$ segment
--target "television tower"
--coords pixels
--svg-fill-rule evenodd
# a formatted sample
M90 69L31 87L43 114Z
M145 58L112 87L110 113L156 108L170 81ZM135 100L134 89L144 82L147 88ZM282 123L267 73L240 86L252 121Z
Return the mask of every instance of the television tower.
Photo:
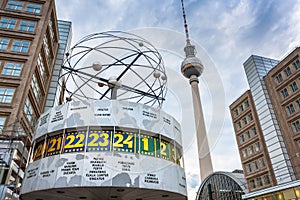
M196 132L197 141L198 149L198 154L200 170L201 181L203 181L207 176L213 172L213 170L208 141L206 131L203 114L200 96L198 85L199 83L198 77L202 74L204 66L199 59L195 56L196 52L195 46L191 45L188 32L188 28L184 6L183 0L181 0L183 17L184 21L184 25L186 37L186 45L184 49L186 57L181 65L181 71L184 76L189 79L189 82L191 86L192 92L193 103Z

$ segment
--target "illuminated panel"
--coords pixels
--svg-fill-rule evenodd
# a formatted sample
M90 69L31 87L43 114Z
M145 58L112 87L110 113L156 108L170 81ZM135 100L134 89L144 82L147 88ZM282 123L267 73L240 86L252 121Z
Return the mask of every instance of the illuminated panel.
M65 134L64 148L63 153L81 152L85 151L84 150L85 143L85 139L86 131L74 131L66 133Z
M36 143L33 151L33 159L32 157L33 161L35 161L41 159L43 156L45 148L43 147L45 147L44 142L45 144L45 139L43 139L43 140Z
M100 127L96 130L85 131L70 131L64 134L60 134L48 137L45 144L45 140L36 143L33 157L33 161L40 159L45 156L46 157L67 153L85 152L85 150L88 152L114 151L140 154L164 159L182 166L182 150L180 145L174 146L174 141L167 138L162 139L153 135L153 133L149 133L137 134L138 130L134 131L125 131L117 130L114 134L113 127L106 127L107 130L99 130L104 127Z
M156 137L141 134L139 138L139 148L138 153L145 155L154 156L157 154L159 155L159 145L157 145L158 139L159 138L154 138Z
M166 160L171 160L172 156L172 154L171 150L172 144L169 142L165 140L161 139L160 146L160 150L161 158L165 159Z
M87 150L88 152L101 151L111 151L111 139L112 131L107 131L91 130L88 135L88 139Z
M176 159L177 154L176 153L176 149L174 145L172 144L174 143L170 143L170 155L171 153L170 157L171 155L170 160L175 163L176 163L177 157Z
M174 155L175 159L175 163L179 165L180 166L184 165L183 164L182 157L182 149L178 146L176 146L175 151L175 157Z
M47 142L46 157L59 154L61 150L63 137L63 134L59 134L59 135L52 136L47 138Z
M136 135L135 133L124 131L116 131L115 130L113 143L114 151L124 152L128 152L135 153Z

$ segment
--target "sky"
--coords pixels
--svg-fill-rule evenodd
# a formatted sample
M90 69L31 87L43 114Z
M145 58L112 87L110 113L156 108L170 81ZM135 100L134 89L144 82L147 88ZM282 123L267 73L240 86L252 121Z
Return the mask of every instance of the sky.
M232 171L236 169L241 169L241 165L228 106L249 88L243 68L243 64L251 54L281 60L300 43L300 0L229 0L225 1L199 0L185 0L185 7L189 29L190 37L197 50L197 55L203 63L205 68L200 80L200 91L213 165L215 171ZM198 161L195 155L197 151L195 141L191 93L188 82L180 73L180 66L184 56L183 48L185 44L183 21L180 0L85 0L55 0L57 9L57 18L64 20L72 21L73 44L81 38L92 33L118 30L132 32L151 42L162 54L168 75L168 96L163 108L181 123L183 136L185 163L189 199L195 199L196 193L200 183Z

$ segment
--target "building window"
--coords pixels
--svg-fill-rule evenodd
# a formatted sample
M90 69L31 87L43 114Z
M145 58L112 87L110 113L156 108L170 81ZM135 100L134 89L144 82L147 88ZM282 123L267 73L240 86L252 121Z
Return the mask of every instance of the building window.
M255 148L256 152L260 151L260 142L259 141L255 143Z
M244 136L243 134L239 136L240 143L243 143L245 141Z
M270 184L270 180L268 175L264 175L263 179L264 177L264 183L265 185L269 185Z
M47 39L46 35L44 35L43 40L44 48L47 59L48 64L50 64L51 60L51 56L49 47L48 43L48 39Z
M42 95L41 94L40 88L37 80L35 74L34 74L32 78L31 85L34 95L38 103L39 104L40 104Z
M6 119L5 117L0 117L0 132L1 134L4 127Z
M298 100L296 100L296 105L297 103L298 110L300 110L300 99Z
M293 82L293 83L289 85L291 89L292 92L294 92L298 90L298 86L297 86L296 82Z
M257 161L254 161L253 164L253 169L256 170L259 168L258 165Z
M247 122L246 118L243 118L242 120L244 126L245 124L246 126Z
M254 154L254 147L251 145L249 148L249 153L250 155Z
M280 73L275 77L277 84L278 82L278 84L282 82L283 80L281 73Z
M250 180L250 184L249 184L251 189L252 189L256 188L255 181L254 180Z
M295 112L295 110L293 104L289 104L291 105L286 106L286 108L288 115L290 115Z
M14 10L22 10L22 8L24 3L20 1L13 0L9 0L7 5L6 8Z
M38 66L41 76L42 81L44 82L46 77L45 67L43 59L41 55L41 54L40 52L38 58L37 62Z
M17 21L18 20L14 19L2 17L0 23L0 28L10 29L14 29Z
M246 158L248 156L247 149L245 149L241 152L243 152L243 158Z
M27 12L36 14L40 14L42 5L40 4L28 3L25 11Z
M247 108L249 107L249 101L247 100L245 100L244 104L246 109Z
M239 111L240 113L244 111L243 105L240 105L239 107Z
M34 113L33 108L29 99L28 97L25 102L24 109L23 108L24 115L32 127L33 125L34 127L35 119L36 118Z
M241 124L242 123L238 122L236 124L238 130L241 129Z
M238 116L238 110L236 109L234 109L234 115L235 117Z
M256 180L257 186L259 187L263 186L263 185L261 177L257 177Z
M283 99L289 96L288 90L285 88L281 91L281 94Z
M253 136L257 135L256 127L254 127L250 130L252 130L252 134Z
M9 39L4 38L0 38L0 50L6 50L9 43Z
M49 27L49 31L52 44L55 42L54 39L54 34L53 23L51 19L49 19L48 23Z
M250 164L246 164L245 166L246 170L247 173L251 173L252 172L251 165Z
M259 164L261 168L264 167L265 167L265 165L264 158L260 158L262 159L259 159Z
M29 21L23 20L22 19L19 29L20 31L33 32L34 32L35 27L36 23L36 22Z
M20 63L6 62L4 66L4 68L2 72L3 75L14 76L20 76L22 68L23 65Z
M0 102L3 103L11 103L12 101L12 100L14 93L15 90L11 88L0 88Z
M12 47L11 46L11 51L16 52L20 52L24 53L28 52L30 42L28 41L14 40Z
M300 61L297 59L294 63L293 61L293 65L295 69L296 70L300 68Z
M246 136L246 138L247 140L251 138L250 133L248 130L245 134Z
M248 120L250 121L254 120L253 119L252 113L249 113L248 116Z
M300 131L300 121L298 120L292 123L292 125L293 129L295 133L299 131Z
M284 69L284 72L286 76L287 77L292 74L290 67L288 67Z

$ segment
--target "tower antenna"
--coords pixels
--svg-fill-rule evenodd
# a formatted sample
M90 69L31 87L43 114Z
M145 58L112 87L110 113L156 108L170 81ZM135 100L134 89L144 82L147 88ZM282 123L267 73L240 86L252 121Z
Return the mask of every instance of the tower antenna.
M186 43L189 44L190 44L189 34L188 31L188 27L186 17L184 5L184 1L182 0L181 0L182 10L183 17L184 21L184 25L186 38Z

